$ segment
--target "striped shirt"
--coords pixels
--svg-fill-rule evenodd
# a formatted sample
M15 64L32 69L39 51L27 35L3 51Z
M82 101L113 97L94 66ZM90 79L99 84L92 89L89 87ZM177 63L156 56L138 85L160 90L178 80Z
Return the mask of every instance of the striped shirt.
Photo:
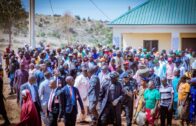
M161 100L160 105L162 106L169 107L171 103L172 99L171 99L174 92L173 87L172 87L168 85L167 85L165 88L162 84L159 90L159 91L161 95Z

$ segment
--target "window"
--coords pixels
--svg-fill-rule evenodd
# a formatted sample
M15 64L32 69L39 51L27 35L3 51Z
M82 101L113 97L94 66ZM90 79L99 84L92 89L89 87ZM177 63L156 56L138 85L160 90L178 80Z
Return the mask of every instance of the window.
M158 40L144 40L143 43L143 47L147 49L149 51L153 49L151 48L156 48L154 49L158 50Z

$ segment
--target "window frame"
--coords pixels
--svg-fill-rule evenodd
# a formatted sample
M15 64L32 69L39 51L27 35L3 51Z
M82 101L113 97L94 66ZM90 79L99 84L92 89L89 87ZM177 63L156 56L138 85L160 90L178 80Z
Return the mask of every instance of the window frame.
M148 51L153 50L151 49L155 47L157 51L159 48L159 40L143 40L143 48L146 48ZM153 46L154 43L155 46ZM148 46L150 47L147 47Z

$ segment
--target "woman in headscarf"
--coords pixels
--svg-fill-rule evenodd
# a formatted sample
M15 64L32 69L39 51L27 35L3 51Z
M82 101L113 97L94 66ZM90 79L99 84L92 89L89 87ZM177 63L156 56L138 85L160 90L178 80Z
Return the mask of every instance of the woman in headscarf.
M133 123L137 123L139 125L144 125L146 120L145 117L143 119L142 113L144 113L143 109L144 93L147 88L148 79L146 78L141 78L141 87L138 93L138 96L136 101L134 114L133 117Z
M157 118L158 114L158 106L160 98L160 92L156 89L155 88L154 82L152 81L153 80L149 81L148 85L148 89L146 89L144 93L145 109L146 114L147 124L151 124L149 125L153 126L155 125L154 122Z
M34 104L31 98L30 91L28 90L23 90L21 93L23 99L22 103L23 101L20 117L20 123L16 125L19 126L41 126L41 125L40 121L41 122L39 118L38 113Z

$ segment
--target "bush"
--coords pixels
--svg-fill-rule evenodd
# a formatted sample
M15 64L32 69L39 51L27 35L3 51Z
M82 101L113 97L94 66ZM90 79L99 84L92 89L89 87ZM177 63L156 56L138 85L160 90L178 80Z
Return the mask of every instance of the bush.
M50 32L46 35L50 37L52 36L52 33Z
M69 28L69 32L73 34L76 34L76 32L73 28Z
M40 18L40 22L43 22L45 20L42 18Z
M60 38L60 34L59 33L54 31L52 35L53 37Z
M46 37L44 36L46 35L43 31L40 36L42 37Z
M89 31L87 27L85 30L87 33Z
M38 26L40 27L43 27L43 24L41 23L40 22Z
M55 14L54 13L54 17L61 17L61 15Z
M80 16L76 15L75 17L77 20L81 20Z
M49 24L51 22L49 21L44 21L44 24Z
M0 42L4 42L6 40L4 39L0 39Z
M90 30L92 32L95 30L91 27Z
M103 28L104 26L101 22L99 26L101 28Z

